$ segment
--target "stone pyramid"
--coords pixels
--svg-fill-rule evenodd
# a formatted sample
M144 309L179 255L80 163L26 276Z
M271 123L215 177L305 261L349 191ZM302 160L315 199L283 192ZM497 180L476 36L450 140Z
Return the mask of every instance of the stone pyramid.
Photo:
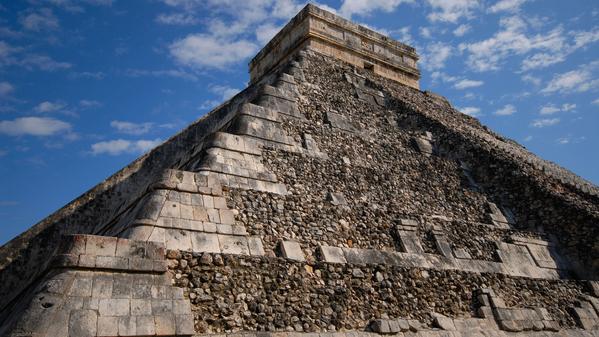
M251 62L249 87L162 144L0 248L0 335L45 337L118 336L321 337L438 336L599 336L599 189L570 172L537 157L518 144L490 131L475 119L457 112L444 97L418 89L417 53L412 48L308 4Z

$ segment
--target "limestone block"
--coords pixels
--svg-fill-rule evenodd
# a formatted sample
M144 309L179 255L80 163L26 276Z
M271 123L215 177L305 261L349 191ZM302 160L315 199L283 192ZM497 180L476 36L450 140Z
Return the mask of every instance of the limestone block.
M155 315L159 315L172 313L173 307L173 301L171 300L157 299L152 299L151 302L152 310L152 314Z
M194 218L194 213L193 206L190 205L180 204L180 216L182 219L186 219L193 220Z
M217 234L203 233L192 233L191 235L193 250L195 252L221 253L220 246L218 236Z
M347 205L347 202L343 194L344 193L337 193L329 192L327 195L327 200L331 202L332 205L337 206L343 206Z
M173 229L166 229L166 239L165 243L167 249L179 250L184 251L191 250L192 246L190 237L192 233L183 230Z
M372 331L375 332L382 334L387 334L391 333L391 330L389 325L389 321L385 319L376 319L371 322L369 326Z
M344 254L342 249L337 247L325 246L320 246L319 249L323 261L330 263L343 263L343 264L347 263L347 261Z
M255 256L264 256L265 254L261 238L258 236L247 237L248 246L250 255Z
M104 298L111 298L112 295L113 281L112 275L95 275L93 281L92 293L91 297L99 299Z
M71 312L69 323L69 336L74 337L95 337L97 333L97 314L95 310L76 310Z
M128 259L123 257L109 256L96 256L96 268L109 269L121 270L125 270L129 268L129 263Z
M293 260L302 262L306 260L303 252L299 243L294 241L279 241L279 249L283 257Z
M218 224L217 227L217 233L222 234L226 234L230 235L233 234L233 226L226 224Z
M169 314L163 315L154 315L155 325L155 332L157 336L171 336L175 335L176 331L175 324L175 320L174 316Z
M181 216L181 215L179 207L179 203L174 201L166 201L161 211L160 216L178 218L182 217Z
M86 235L69 235L64 237L60 244L59 248L57 252L60 254L67 254L76 255L85 254L87 237Z
M244 237L229 235L218 235L218 238L220 245L221 252L224 254L249 255L249 249L247 243L247 239Z
M154 336L155 334L155 325L154 316L149 315L147 316L139 316L135 317L136 321L136 335L141 336Z
M429 140L417 137L417 138L412 139L418 151L426 155L426 156L430 156L433 152L433 147L430 141Z
M135 336L137 335L136 326L136 317L132 316L121 316L118 320L118 330L119 336Z
M221 223L224 224L234 225L235 223L235 216L233 211L228 209L220 209L219 212L219 218Z
M211 233L215 233L217 230L217 224L216 224L209 222L203 222L204 232Z
M454 248L453 253L454 257L460 259L471 259L471 257L469 253L463 248Z
M126 274L113 274L112 296L111 297L115 299L126 299L131 298L132 289L132 285L130 276Z
M125 316L129 315L130 311L130 299L115 299L112 298L108 299L99 299L99 307L98 311L101 316Z
M134 316L143 316L152 315L152 311L151 300L147 299L132 299L130 303L130 307L131 315Z
M436 313L434 315L433 324L437 327L444 330L450 331L454 331L457 329L456 328L452 319L443 315Z
M115 256L116 251L117 239L116 237L92 236L87 236L86 246L86 250L85 254L89 255L104 256Z
M92 295L93 279L89 277L77 277L73 282L73 284L68 295L70 296L87 297L91 297Z
M352 132L356 132L357 130L355 126L348 120L348 118L342 115L335 112L332 112L328 111L325 116L325 121L330 125L335 128L337 128L346 131Z
M176 335L179 336L183 336L194 335L195 333L194 324L194 320L193 315L188 314L180 315L175 315Z
M89 255L83 254L79 256L78 266L84 268L95 268L96 262L96 256L94 255Z
M97 320L97 337L111 337L118 336L118 317L112 316L99 316Z
M163 243L163 245L166 241L166 229L157 227L154 227L152 233L148 239L148 241L152 242Z

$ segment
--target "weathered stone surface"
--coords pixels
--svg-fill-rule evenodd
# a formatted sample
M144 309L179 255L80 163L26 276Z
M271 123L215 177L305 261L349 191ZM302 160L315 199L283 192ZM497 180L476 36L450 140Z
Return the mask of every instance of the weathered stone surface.
M303 252L299 243L294 241L280 241L279 248L283 257L293 260L300 261L304 261L305 257Z

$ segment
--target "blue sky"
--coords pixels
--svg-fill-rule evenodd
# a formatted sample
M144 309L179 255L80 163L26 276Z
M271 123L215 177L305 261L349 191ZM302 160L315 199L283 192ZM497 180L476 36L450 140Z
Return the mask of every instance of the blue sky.
M246 86L248 60L306 3L299 0L155 0L151 1L121 0L2 0L0 4L0 245L78 196ZM512 0L490 1L462 0L361 0L323 1L317 4L415 47L421 56L421 88L444 94L461 111L475 116L491 128L519 142L542 157L554 161L595 183L599 184L599 3L591 0Z

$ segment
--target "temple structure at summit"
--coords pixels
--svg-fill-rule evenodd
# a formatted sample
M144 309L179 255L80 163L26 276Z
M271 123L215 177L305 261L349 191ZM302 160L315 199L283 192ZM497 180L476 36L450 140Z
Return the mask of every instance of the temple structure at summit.
M420 89L417 50L309 4L250 61L250 85L240 93L0 248L0 336L20 337L145 336L267 337L492 336L599 336L599 188L555 164L539 158L515 142L489 130L476 119L456 111L445 97Z

